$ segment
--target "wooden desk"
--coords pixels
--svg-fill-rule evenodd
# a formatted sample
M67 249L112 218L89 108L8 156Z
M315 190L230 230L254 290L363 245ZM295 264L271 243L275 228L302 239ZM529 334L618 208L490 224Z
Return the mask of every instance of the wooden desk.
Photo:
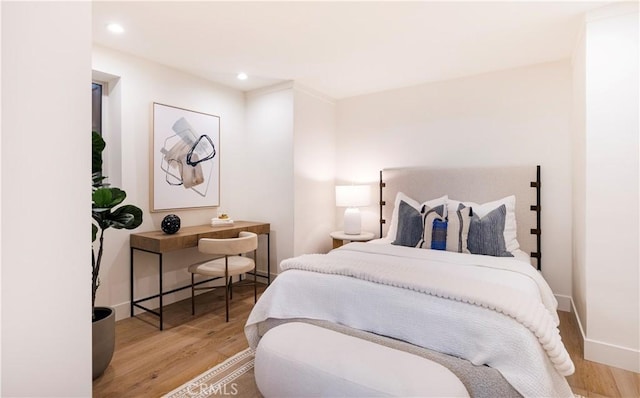
M163 289L163 254L172 251L197 247L200 238L217 238L221 239L237 237L240 232L245 231L267 235L267 284L270 284L270 224L266 223L246 221L235 221L233 225L224 225L216 226L204 225L181 228L177 233L169 235L161 231L154 231L139 233L131 233L130 238L130 307L131 317L134 317L134 307L142 309L159 317L159 328L163 331L163 296L181 290L192 287L189 285L179 287L166 292ZM159 293L136 300L134 294L134 250L142 251L157 254L159 259ZM139 303L150 300L155 298L159 298L159 307L158 311L145 307ZM213 278L208 280L199 282L197 284L205 283L217 278Z

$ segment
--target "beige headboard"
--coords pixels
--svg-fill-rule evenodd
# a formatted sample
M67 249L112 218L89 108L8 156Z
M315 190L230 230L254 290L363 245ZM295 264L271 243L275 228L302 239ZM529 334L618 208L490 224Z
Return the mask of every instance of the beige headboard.
M435 168L400 168L384 169L380 171L380 236L385 236L390 222L397 192L402 192L421 203L425 201L446 195L455 200L484 203L512 195L516 195L516 208L517 238L521 249L537 260L537 268L541 270L540 225L540 166L516 166L508 167L439 169Z

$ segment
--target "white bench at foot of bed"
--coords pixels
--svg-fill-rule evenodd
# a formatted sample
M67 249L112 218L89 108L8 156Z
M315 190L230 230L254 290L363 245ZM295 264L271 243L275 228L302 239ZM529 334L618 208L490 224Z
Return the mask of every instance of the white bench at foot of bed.
M255 361L255 375L258 388L265 397L383 397L390 396L413 397L469 397L468 393L461 381L450 371L441 365L421 357L327 329L305 323L293 322L278 326L268 331L262 338L256 350Z

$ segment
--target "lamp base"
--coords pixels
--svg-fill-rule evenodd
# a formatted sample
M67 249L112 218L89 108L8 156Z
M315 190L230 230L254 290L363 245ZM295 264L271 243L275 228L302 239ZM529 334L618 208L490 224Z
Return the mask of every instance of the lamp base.
M346 208L344 215L344 233L350 235L359 235L361 232L361 216L360 212L358 208Z

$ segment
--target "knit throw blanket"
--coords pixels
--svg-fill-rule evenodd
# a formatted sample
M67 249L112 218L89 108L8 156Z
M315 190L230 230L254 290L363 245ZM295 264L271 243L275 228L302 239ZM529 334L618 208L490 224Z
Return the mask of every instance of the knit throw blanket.
M282 271L294 269L346 276L384 285L392 286L484 308L509 316L528 329L534 334L555 368L562 376L571 375L574 371L574 366L561 340L557 326L557 315L549 303L555 301L550 289L541 277L532 276L538 272L525 263L512 259L415 249L407 256L408 250L388 245L353 243L326 254L309 254L285 260L279 265Z

